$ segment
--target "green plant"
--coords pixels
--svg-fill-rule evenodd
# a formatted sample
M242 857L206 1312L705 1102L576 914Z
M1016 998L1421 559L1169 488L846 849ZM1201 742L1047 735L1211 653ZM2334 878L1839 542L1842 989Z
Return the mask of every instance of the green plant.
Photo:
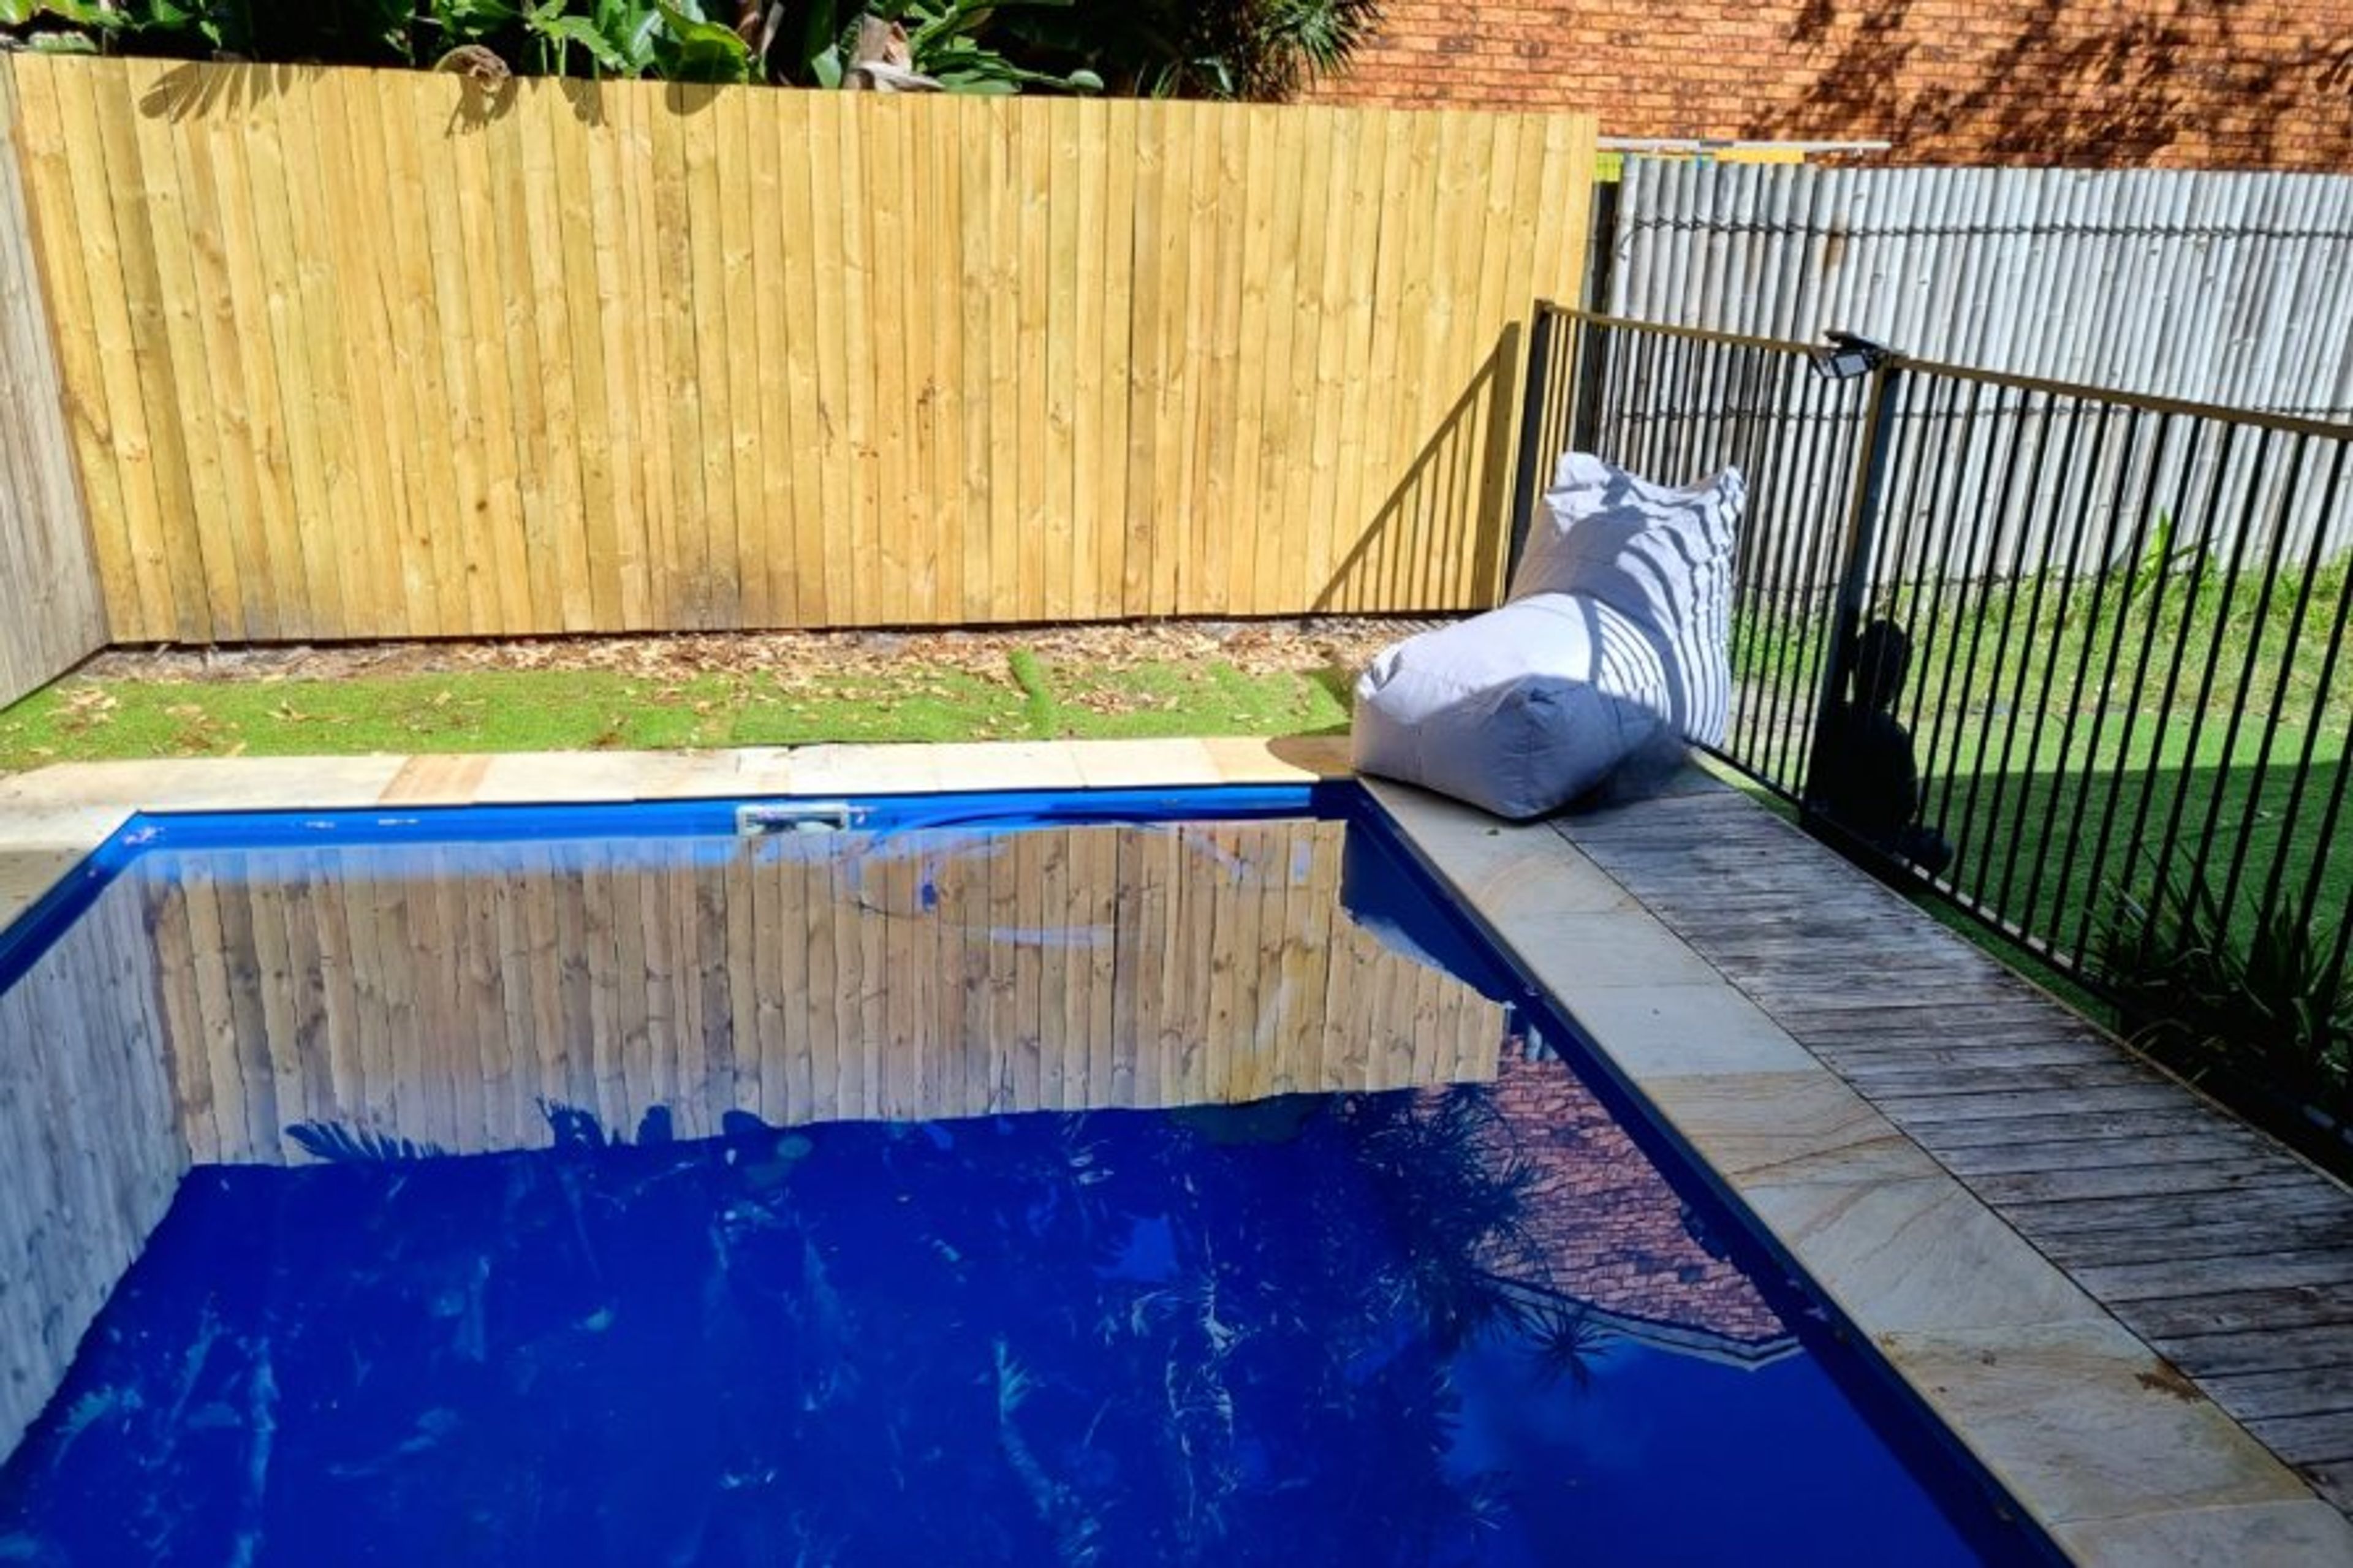
M2179 544L2178 521L2168 508L2157 509L2150 534L2123 593L2126 608L2146 598L2159 582L2180 572L2200 552L2197 543Z
M2150 1054L2195 1078L2219 1068L2340 1122L2353 1121L2353 971L2336 961L2337 930L2280 900L2237 921L2201 865L2163 867L2147 889L2116 891L2095 958L2103 981L2118 1000L2124 1032Z
M1227 0L1202 7L1159 0L0 0L0 40L40 49L428 67L460 48L487 50L517 72L640 77L702 82L774 81L828 88L842 86L853 67L862 22L902 29L904 67L954 92L1009 93L1030 89L1231 98L1286 98L1311 74L1335 68L1376 19L1375 0Z
M0 0L0 24L30 47L167 55L220 55L259 59L318 59L353 64L427 67L460 47L488 49L513 68L539 75L587 74L708 82L744 82L755 78L754 49L735 29L708 16L702 0L129 0L105 6L90 0Z
M1311 76L1335 70L1368 35L1379 16L1377 0L1210 0L1201 5L1170 0L1073 0L1069 5L1008 17L1005 29L1021 41L1023 57L1092 69L1115 91L1144 96L1270 100L1289 99Z
M939 81L950 91L1011 94L1030 84L1067 91L1098 92L1104 81L1094 70L1081 66L1060 74L1031 69L1017 63L984 38L984 30L1007 7L983 0L908 0L904 5L877 7L878 13L895 12L893 18L907 28L914 69ZM1032 8L1070 7L1073 0L1026 0Z
M776 8L775 25L760 29L769 47L762 65L771 79L832 89L843 86L854 66L861 21L870 20L902 30L907 68L954 93L1010 94L1030 86L1076 92L1100 91L1104 84L1097 73L1082 66L1055 69L1038 69L1007 51L1009 44L1018 50L1022 35L1007 18L1029 12L1071 9L1076 0L875 0L871 5L839 4L834 0L798 0Z

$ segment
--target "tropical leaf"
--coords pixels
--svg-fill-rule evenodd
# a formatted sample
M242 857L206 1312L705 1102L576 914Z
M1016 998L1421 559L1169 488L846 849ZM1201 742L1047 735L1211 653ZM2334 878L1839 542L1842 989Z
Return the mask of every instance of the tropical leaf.
M754 61L751 46L731 27L704 19L667 3L657 4L664 26L653 40L654 56L662 76L670 80L709 83L740 83L751 80Z
M594 15L597 30L628 63L631 73L642 75L654 66L654 39L663 24L659 11L646 0L596 0Z
M545 16L535 12L527 22L532 31L560 45L575 45L582 48L602 71L623 77L640 75L644 65L636 62L589 17L575 16Z
M106 32L119 31L135 25L135 19L128 13L102 6L87 0L42 0L31 8L34 13L47 15L78 26Z
M2353 1120L2353 972L2333 963L2337 928L2284 897L2267 907L2245 906L2243 917L2217 893L2204 868L2185 854L2179 863L2163 866L2146 889L2115 889L2094 959L2103 982L2121 1005L2126 1036L2193 1077L2211 1067L2226 1068L2341 1121Z

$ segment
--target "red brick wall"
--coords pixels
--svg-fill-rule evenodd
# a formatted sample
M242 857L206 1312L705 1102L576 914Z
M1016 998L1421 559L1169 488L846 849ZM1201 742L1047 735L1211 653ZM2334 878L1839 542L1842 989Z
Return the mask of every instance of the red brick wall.
M1379 34L1345 73L1314 89L1319 101L1596 110L1604 136L1891 141L1896 163L2353 170L2353 0L1518 0L1514 4L1388 0Z

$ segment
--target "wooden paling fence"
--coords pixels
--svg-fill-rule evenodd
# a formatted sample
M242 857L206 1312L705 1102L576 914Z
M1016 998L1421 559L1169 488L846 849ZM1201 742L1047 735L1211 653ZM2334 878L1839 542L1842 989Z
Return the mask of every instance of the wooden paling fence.
M988 622L1482 606L1498 591L1521 331L1531 299L1570 292L1583 268L1593 142L1589 118L1155 103L970 100L535 81L488 92L443 75L13 57L23 156L98 562L118 640L222 640Z
M16 105L10 78L0 70L0 707L35 689L106 643L107 631L76 481L49 324L26 220L26 204L16 157Z

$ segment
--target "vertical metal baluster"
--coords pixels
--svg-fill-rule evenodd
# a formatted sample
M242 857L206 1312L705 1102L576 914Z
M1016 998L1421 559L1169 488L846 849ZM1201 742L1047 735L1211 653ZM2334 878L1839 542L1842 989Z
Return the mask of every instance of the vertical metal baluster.
M1853 649L1879 545L1877 533L1905 389L1901 359L1891 359L1877 367L1871 380L1851 512L1846 530L1846 545L1814 710L1814 731L1817 735L1844 697L1852 667ZM1819 798L1820 788L1810 746L1804 798Z
M2173 640L2172 652L2158 708L2147 780L2135 816L2134 828L2126 840L2127 853L2138 853L2146 847L2147 826L2166 758L2167 742L2182 671L2187 660L2189 633L2212 549L2221 496L2242 426L2227 424L2207 496L2195 557L2183 590L2179 633ZM2162 853L2152 868L2154 900L2161 902L2164 893L2165 859ZM2195 468L2186 465L2178 498L2186 509ZM2147 645L2153 647L2163 627L2158 619L2153 616ZM2176 785L2176 807L2181 786ZM2165 842L2169 854L2170 830Z
M1939 376L1924 384L1930 388L1918 419L1919 453L1905 504L1912 543L1902 617L1914 649L1909 694L1903 709L1917 728L1928 688L1931 662L1926 649L1940 646L1944 601L1943 579L1937 563L1942 517L1940 507L1953 443L1942 435L1952 416L1960 384Z
M1806 574L1809 624L1821 629L1799 642L1799 681L1793 692L1793 719L1802 728L1791 735L1791 775L1801 791L1820 711L1820 696L1841 651L1836 627L1842 613L1846 538L1858 491L1857 480L1872 386L1856 387L1852 382L1831 382L1827 400L1837 406L1820 481L1829 500L1823 511L1829 527L1814 531L1810 537L1811 551Z
M1956 622L1968 625L1969 647L1965 658L1957 647L1947 647L1927 745L1918 749L1926 774L1922 805L1924 817L1928 814L1927 796L1931 789L1942 789L1936 816L1950 838L1957 834L1949 818L1967 699L1965 688L1960 694L1963 714L1955 714L1951 729L1952 753L1943 756L1947 715L1953 712L1956 674L1973 668L1983 617L1969 613L1972 603L1983 597L1975 584L1979 550L1992 548L1986 531L1987 510L1982 503L2000 437L2003 389L1996 385L1993 395L1993 440L1978 440L1987 384L1972 380L1961 439L1977 448L1976 482L1972 488L1967 454L1955 466L1954 505L1968 504L1971 518L1955 573L1951 553L1947 552L1947 584L1938 595L1953 595Z
M2009 906L2041 763L2043 732L2063 647L2067 606L2077 577L2092 490L2088 477L2080 491L2075 527L2070 531L2065 563L2058 585L2057 613L2043 651L2043 673L2022 770L2023 785L2020 791L1999 901ZM2075 398L2061 461L2052 523L2046 537L2029 626L2031 636L2037 626L2057 543L2059 504L2068 492L2086 399ZM2043 839L2045 844L2067 781L2067 756L2063 741L2057 773L2047 782ZM2094 476L2107 439L2105 423L2095 424L2091 457L2085 467ZM2036 887L2031 881L2026 897L2019 903L2019 921L2031 929L2034 927ZM2038 857L2033 870L2038 881L2043 858ZM2066 731L2072 735L2072 709Z
M2020 435L2007 456L1994 516L1995 535L1989 552L1988 600L1999 578L1993 573L2019 468L2024 433L2030 420L2034 420L2035 436L2027 488L2029 509L2047 456L2050 426L2057 399L2048 392L2042 393L2039 420L2030 411L2038 395L2031 392L2021 397L2019 411ZM1962 897L1970 907L1985 909L1988 857L1977 843L1980 828L1977 808L1980 787L1984 784L1989 737L1980 734L1956 839L1981 849L1971 858L1969 885ZM2020 524L2011 553L2011 568L2001 610L2001 629L1994 644L1998 655L2009 656L2024 561L2031 533L2031 521ZM2004 762L1997 764L1988 810L1989 826L2006 784L2006 763L2012 731L2003 728ZM1989 726L1997 717L1989 700L1987 721ZM1957 891L1963 884L1958 874L1953 879ZM1974 675L1976 663L1974 645L1970 668Z
M1756 413L1763 400L1762 383L1769 363L1759 351L1739 351L1734 396L1737 418L1729 459L1740 468L1746 485L1746 504L1740 528L1735 571L1735 721L1727 739L1727 754L1745 773L1760 777L1764 770L1755 730L1759 726L1763 649L1769 616L1764 592L1766 529L1771 518L1771 500L1766 486L1771 475L1759 469L1760 436L1768 424Z
M2160 411L2127 542L2123 588L2114 616L2086 751L2090 767L2099 768L2105 723L2132 608L2132 595L2147 539L2174 415ZM2099 833L2087 871L2096 879L2104 867L2112 828L2122 798L2124 773L2134 716L2130 704L2125 713L2125 733L2116 765L2108 770L2108 781L2099 818ZM2096 883L2077 916L2074 937L2066 944L2081 964L2085 961L2100 895ZM2080 815L2070 826L2058 872L2063 888L2073 879L2083 820ZM2127 441L2126 462L2120 468L2116 507L2120 511L2131 458L2142 422L2141 411L2135 409L2132 436ZM2075 703L2082 700L2080 683Z
M2218 606L2216 626L2209 639L2183 761L2183 784L2175 794L2174 805L2160 842L2170 851L2182 825L2190 780L2195 776L2199 749L2221 660L2224 633L2242 573L2259 494L2259 479L2272 447L2273 430L2260 428L2253 457L2248 468L2245 489ZM2227 748L2216 769L2199 845L2200 859L2214 833L2231 760ZM2238 718L2234 713L2229 726L2230 740L2226 745L2235 742ZM2227 927L2230 913L2226 909L2221 914Z
M2291 841L2326 723L2326 705L2333 685L2346 632L2348 609L2353 609L2353 582L2339 584L2337 606L2315 690L2312 708L2282 831L2284 845ZM2311 572L2316 573L2349 453L2353 455L2353 442L2337 441L2316 524ZM2300 905L2303 921L2308 927L2314 920L2335 824L2335 799L2316 839L2319 852L2316 854ZM2263 900L2264 907L2272 907L2279 894L2287 858L2284 853L2276 858ZM2336 797L2340 801L2348 766L2340 753ZM2296 637L2291 637L2287 657L2293 659ZM2348 923L2339 910L2339 923ZM2310 593L2309 573L2306 592Z
M2252 699L2255 672L2290 530L2285 508L2296 492L2310 450L2309 434L2296 434L2270 543L2223 746L2223 760L2210 809L2204 837L2211 843L2234 763L2242 726ZM2279 719L2288 670L2292 666L2295 629L2290 630L2279 683L2274 689L2273 701L2261 720L2257 750L2221 900L2226 923L2235 900L2259 814L2262 789ZM2298 630L2310 582L2307 576L2292 616ZM2215 629L2218 647L2227 630L2228 613Z
M1540 488L1538 475L1541 456L1542 430L1555 333L1559 319L1548 304L1539 301L1532 316L1529 354L1523 395L1519 447L1515 468L1510 536L1504 583L1506 595L1525 553Z
M1791 491L1804 515L1789 517L1785 531L1786 552L1782 579L1785 621L1776 677L1777 695L1772 778L1778 792L1794 800L1803 781L1791 765L1792 731L1798 724L1808 688L1806 643L1814 633L1809 623L1813 593L1810 584L1816 552L1812 544L1822 530L1821 510L1815 505L1822 463L1821 447L1827 419L1823 407L1831 386L1800 367L1796 373L1805 377L1799 400L1806 450L1799 480ZM1799 768L1803 766L1804 748L1796 746Z

